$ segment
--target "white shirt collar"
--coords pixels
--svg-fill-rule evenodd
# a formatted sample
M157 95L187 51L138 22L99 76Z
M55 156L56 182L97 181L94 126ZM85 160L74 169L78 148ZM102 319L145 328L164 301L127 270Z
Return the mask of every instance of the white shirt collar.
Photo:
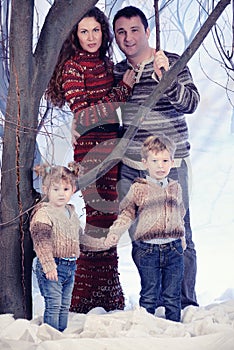
M136 79L136 83L139 83L139 81L141 77L143 71L146 64L150 63L154 61L154 56L153 54L150 58L146 59L139 64L138 63L137 67L138 68L134 67L133 66L127 59L127 64L133 69L136 74L135 79Z
M157 180L147 175L146 178L146 180L150 181L157 184L161 187L163 188L167 187L168 183L168 179L167 177L160 180Z

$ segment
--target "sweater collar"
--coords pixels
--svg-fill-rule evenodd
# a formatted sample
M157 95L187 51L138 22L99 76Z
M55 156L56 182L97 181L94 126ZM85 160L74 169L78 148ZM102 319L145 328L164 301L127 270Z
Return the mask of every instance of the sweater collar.
M76 52L77 55L81 57L97 58L101 57L100 56L100 52L99 50L93 53L91 53L82 49L78 49Z
M153 62L154 60L154 55L152 52L152 56L149 58L144 60L135 67L127 60L127 63L130 68L134 70L135 74L135 79L136 81L134 82L139 83L141 76L145 66L146 65Z
M168 179L167 177L161 180L157 180L147 175L146 178L149 182L155 183L161 187L163 188L167 187L168 183Z

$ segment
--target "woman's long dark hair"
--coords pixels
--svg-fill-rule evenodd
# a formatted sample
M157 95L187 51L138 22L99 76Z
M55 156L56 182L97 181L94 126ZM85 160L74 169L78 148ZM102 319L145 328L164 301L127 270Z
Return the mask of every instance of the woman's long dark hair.
M102 42L101 46L99 50L100 54L100 58L106 61L106 56L112 58L112 47L113 37L108 19L104 13L97 7L93 7L80 19L72 29L67 38L64 42L62 47L52 76L47 87L45 94L46 99L52 102L53 105L60 107L64 106L65 100L64 95L62 87L62 71L64 63L73 56L74 56L77 49L82 49L79 42L77 35L77 30L79 22L84 18L93 17L101 25L102 35Z

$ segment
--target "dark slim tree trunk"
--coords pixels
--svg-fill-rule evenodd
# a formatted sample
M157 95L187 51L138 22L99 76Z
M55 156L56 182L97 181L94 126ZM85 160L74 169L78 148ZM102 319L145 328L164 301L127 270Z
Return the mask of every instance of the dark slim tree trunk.
M17 318L24 318L31 319L32 315L31 280L32 263L33 255L32 244L29 231L29 219L30 209L33 205L35 196L32 181L32 170L37 129L39 103L54 68L59 51L64 40L71 28L80 17L84 13L98 1L88 0L82 4L75 0L60 0L53 5L44 24L35 52L32 51L32 35L34 0L13 0L11 10L10 47L10 79L5 120L2 168L1 195L0 267L0 313L12 313Z

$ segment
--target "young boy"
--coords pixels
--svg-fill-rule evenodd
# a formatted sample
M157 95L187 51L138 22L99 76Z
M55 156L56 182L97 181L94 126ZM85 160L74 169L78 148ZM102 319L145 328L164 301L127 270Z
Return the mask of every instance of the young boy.
M116 245L121 235L136 221L136 226L134 238L132 255L139 272L141 281L140 306L144 307L149 313L154 314L157 307L157 301L162 295L166 319L179 322L181 317L181 287L183 276L184 267L183 262L183 252L186 248L185 238L184 219L185 211L182 199L182 191L178 182L167 177L174 162L175 145L169 138L162 134L158 136L151 136L146 139L142 147L142 162L150 175L145 178L137 178L130 188L129 192L120 204L120 213L117 219L111 227L105 242L106 246Z

